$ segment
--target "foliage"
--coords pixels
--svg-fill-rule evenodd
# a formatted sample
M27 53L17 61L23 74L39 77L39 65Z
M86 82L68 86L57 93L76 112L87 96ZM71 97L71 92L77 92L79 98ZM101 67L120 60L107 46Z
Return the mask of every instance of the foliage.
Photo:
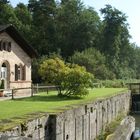
M0 23L1 25L8 24L12 24L16 26L17 27L21 26L21 23L16 16L14 12L14 10L12 6L8 4L4 3L0 3Z
M60 48L62 52L62 56L68 58L68 56L69 56L73 55L74 51L81 51L92 46L95 46L96 44L96 40L98 32L98 29L100 24L100 20L98 15L96 11L92 8L85 8L83 4L80 0L70 0L72 1L68 1L62 4L58 10L58 13L56 17L57 23L58 21L57 27L57 31L59 34L58 43L57 41L58 45L57 47L61 47Z
M102 134L100 135L95 139L98 140L106 140L104 139L108 140L111 136L112 137L114 131L117 129L118 125L120 125L121 122L125 115L126 114L121 113L123 114L121 114L118 116L116 116L118 117L114 119L111 123L107 125L104 131L105 132L100 133Z
M105 55L107 59L108 66L116 76L117 80L119 78L125 79L123 78L131 78L130 75L132 76L136 76L133 74L133 70L131 66L129 68L129 64L128 55L129 57L131 52L130 50L131 48L129 40L130 36L128 30L127 18L126 15L117 9L112 7L111 5L106 5L106 7L102 9L101 8L101 12L104 16L103 25L102 36L103 34L102 41L101 53L102 51ZM125 54L123 53L127 53L127 55Z
M118 127L125 116L126 115L122 112L119 116L118 115L116 119L115 117L115 120L111 122L111 123L106 126L105 131L105 135L107 139L107 136L113 133Z
M19 3L16 7L12 7L8 0L0 0L0 24L12 24L18 29L21 34L38 53L40 57L39 60L33 61L33 82L40 82L40 77L36 76L41 57L45 55L49 55L53 53L59 53L62 57L64 59L68 62L68 58L72 56L73 62L82 66L85 66L88 71L95 75L95 78L100 79L124 79L140 78L139 72L140 70L140 48L134 43L130 43L131 36L128 29L127 16L121 11L115 8L110 5L106 5L105 7L101 9L101 13L104 19L101 21L99 16L95 9L91 7L86 7L81 0L63 0L59 1L51 0L29 0L29 5L24 5L23 3ZM92 49L96 47L96 50Z
M43 61L40 66L40 74L44 80L45 80L49 83L51 83L57 86L58 88L58 95L75 96L81 96L89 94L87 88L92 87L92 83L93 77L90 73L86 72L85 68L77 65L69 64L65 64L62 60L58 58L53 58L55 59L48 59Z
M106 66L106 59L99 51L94 48L89 48L81 52L75 52L73 56L70 58L70 62L71 60L72 62L81 66L84 66L87 70L88 71L94 75L96 79L109 79L113 77L112 75L113 75Z
M103 87L109 88L113 87L114 88L120 88L127 87L126 82L125 80L103 80L99 81L101 82Z
M32 62L32 77L33 83L40 83L42 81L43 82L39 74L39 68L38 70L40 63L41 59L33 59Z

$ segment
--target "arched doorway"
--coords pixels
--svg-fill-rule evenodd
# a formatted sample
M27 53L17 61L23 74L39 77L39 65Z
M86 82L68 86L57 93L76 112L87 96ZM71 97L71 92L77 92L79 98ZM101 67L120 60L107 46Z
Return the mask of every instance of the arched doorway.
M1 68L1 80L3 81L4 85L4 89L8 89L9 87L10 73L10 67L8 62L6 61L2 63Z

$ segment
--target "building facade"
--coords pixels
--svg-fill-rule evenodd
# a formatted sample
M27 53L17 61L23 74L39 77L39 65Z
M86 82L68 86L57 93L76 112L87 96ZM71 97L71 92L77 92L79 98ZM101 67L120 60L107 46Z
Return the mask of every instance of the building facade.
M31 87L32 80L31 79L31 62L32 58L36 57L36 53L35 52L21 36L15 28L11 25L8 25L4 26L0 26L0 75L1 85L3 81L3 87L5 90L9 89L22 88L26 88Z

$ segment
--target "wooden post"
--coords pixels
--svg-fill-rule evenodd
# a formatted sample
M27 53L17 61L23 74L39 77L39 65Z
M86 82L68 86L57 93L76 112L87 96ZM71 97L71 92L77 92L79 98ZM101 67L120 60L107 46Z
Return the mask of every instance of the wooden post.
M38 82L36 88L37 86L37 94L39 91L38 86Z
M14 89L12 89L12 101L14 98Z
M47 88L47 95L48 93L48 86Z
M130 91L131 89L131 82L129 85Z
M33 97L33 94L34 90L33 92L34 88L33 83L31 86L31 97Z
M139 84L139 95L140 93L140 82Z

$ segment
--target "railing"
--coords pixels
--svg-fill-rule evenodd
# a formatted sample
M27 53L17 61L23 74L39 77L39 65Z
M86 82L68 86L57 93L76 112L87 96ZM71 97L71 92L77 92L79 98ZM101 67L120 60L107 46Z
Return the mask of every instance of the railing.
M36 84L37 85L33 85L32 88L34 91L34 93L37 93L42 91L46 91L48 95L49 90L50 91L51 90L57 90L59 86L55 86L53 85L49 86Z
M14 99L16 97L15 93L20 90L29 90L27 89L31 90L30 97L31 95L31 97L35 95L33 94L36 94L40 92L41 89L42 91L42 89L46 91L48 95L49 90L58 90L56 89L60 86L44 86L46 85L42 86L44 85L41 86L37 84L35 85L30 86L32 87L20 88L6 89L7 90L3 89L0 89L0 91L4 92L3 93L3 96L6 96L4 97L9 96L7 97L11 96L11 99Z
M140 94L140 83L127 83L129 90L131 90L131 93L134 94Z
M102 83L93 83L93 87L97 88L101 88L103 86Z
M16 94L17 91L21 90L25 90L30 89L31 91L31 93L27 95L29 96L30 94L31 97L35 95L33 94L36 94L40 92L45 92L43 91L47 92L47 95L49 91L54 90L58 90L59 86L55 86L53 85L49 86L38 84L32 84L32 86L31 87L21 88L5 89L7 90L3 89L0 89L0 91L6 92L5 93L4 97L5 96L8 96L9 98L9 96L13 99L17 97ZM102 84L100 83L93 83L93 86L96 88L101 88L102 86ZM21 96L22 97L19 93L19 98Z

